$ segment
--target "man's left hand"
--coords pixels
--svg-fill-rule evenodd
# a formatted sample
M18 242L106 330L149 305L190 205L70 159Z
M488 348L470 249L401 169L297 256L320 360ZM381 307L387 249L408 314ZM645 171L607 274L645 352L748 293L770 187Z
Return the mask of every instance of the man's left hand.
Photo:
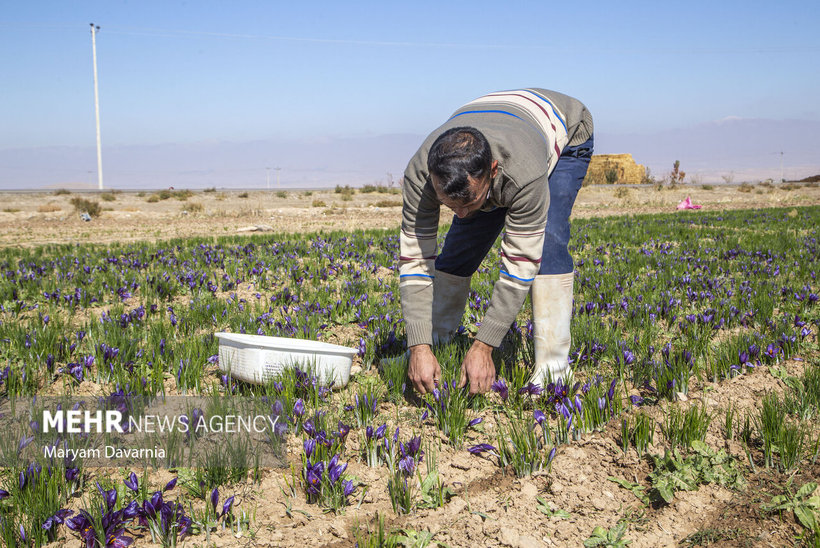
M461 371L461 378L458 386L460 388L465 386L468 380L470 384L470 394L480 394L489 391L495 379L495 366L492 360L492 347L480 341L476 340L468 351L462 364Z

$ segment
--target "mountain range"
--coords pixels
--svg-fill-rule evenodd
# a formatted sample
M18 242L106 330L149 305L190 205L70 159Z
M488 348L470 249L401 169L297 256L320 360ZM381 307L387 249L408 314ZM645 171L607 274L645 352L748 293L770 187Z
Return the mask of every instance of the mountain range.
M425 135L394 134L388 135L329 136L308 140L271 139L248 142L224 142L210 141L182 144L103 146L103 170L106 187L123 189L190 188L277 188L277 179L282 188L317 188L329 186L398 183L408 160L423 140ZM732 117L684 128L648 133L616 134L599 127L596 133L596 154L629 153L658 178L670 171L676 159L691 181L700 182L779 180L781 175L789 181L820 173L820 121L800 120L744 119ZM53 146L0 150L0 189L75 188L96 188L96 149L92 146L77 147Z

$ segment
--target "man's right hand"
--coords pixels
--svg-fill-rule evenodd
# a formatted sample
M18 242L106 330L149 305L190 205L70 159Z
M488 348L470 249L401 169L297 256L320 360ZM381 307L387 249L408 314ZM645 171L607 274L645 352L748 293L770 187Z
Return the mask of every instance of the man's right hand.
M415 389L419 394L423 395L427 393L431 393L440 381L441 377L441 369L439 364L429 345L419 345L410 347L410 356L408 370L408 376Z

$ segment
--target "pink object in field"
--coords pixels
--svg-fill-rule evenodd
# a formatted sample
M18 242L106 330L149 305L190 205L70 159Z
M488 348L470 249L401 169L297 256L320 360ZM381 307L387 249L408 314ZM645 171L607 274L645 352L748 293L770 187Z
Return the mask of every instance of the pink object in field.
M681 201L677 206L677 210L690 209L701 209L702 206L691 203L690 197L687 196L685 200Z

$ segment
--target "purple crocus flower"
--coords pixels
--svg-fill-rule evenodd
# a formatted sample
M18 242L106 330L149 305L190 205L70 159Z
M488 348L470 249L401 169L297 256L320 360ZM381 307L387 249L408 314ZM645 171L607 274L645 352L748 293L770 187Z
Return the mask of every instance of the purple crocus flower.
M281 416L284 412L284 408L283 404L281 400L277 399L274 403L272 407L272 411L274 415L279 416Z
M623 361L625 365L629 365L635 362L635 355L629 350L624 348L623 353Z
M766 356L773 359L776 358L780 351L780 350L775 344L771 343L769 344L768 344L766 349L764 353Z
M140 509L139 505L136 500L132 500L128 505L128 506L122 509L122 514L123 518L128 520L137 517L140 513Z
M66 509L59 509L55 514L46 519L41 528L45 530L50 530L54 526L64 523L66 518L73 514L73 511Z
M751 344L748 349L749 354L751 358L756 358L759 354L760 350L758 345L756 344Z
M306 457L309 461L311 459L316 447L316 443L315 439L306 439L303 444Z
M551 463L555 456L556 452L556 447L553 447L548 456L548 463Z
M0 489L0 500L2 500L9 497L10 496L9 492L3 489Z
M478 455L484 452L492 451L496 451L495 447L489 444L484 443L482 444L478 444L468 448L468 452L475 455Z
M348 465L347 463L338 463L338 455L334 455L333 460L332 458L328 466L328 475L331 485L335 484L346 470Z
M640 405L644 402L644 398L640 396L636 395L631 395L630 398L632 405L636 407Z
M166 485L163 489L163 493L173 489L176 485L177 481L178 478L172 478Z
M530 382L525 386L519 389L518 393L521 395L539 396L543 392L543 388Z
M109 511L112 510L116 503L117 497L117 489L106 490L105 491L99 483L100 482L96 482L96 486L106 503L106 505Z
M65 473L65 479L69 482L74 480L79 477L80 472L78 468L74 467L70 467L72 468L66 468Z
M230 496L225 502L223 505L222 514L221 512L220 517L224 516L230 512L233 504L234 502L235 496Z
M300 417L304 415L305 411L305 406L303 401L300 397L294 404L293 408L293 412L295 416Z
M18 444L18 448L17 450L18 454L20 453L29 445L34 441L34 436L23 436L20 440Z
M354 484L353 484L352 480L344 480L342 481L343 489L343 493L345 497L346 497L352 494L355 488Z
M611 401L614 396L615 388L617 384L618 379L617 378L613 378L612 383L611 381L610 387L607 393L607 399Z
M541 410L539 409L535 409L534 412L534 419L537 424L542 424L546 419L545 413Z
M129 478L124 481L125 486L132 490L133 492L138 493L138 479L135 473L131 471Z
M318 494L324 469L324 463L320 461L313 465L308 461L304 473L304 479L306 480L307 484L308 493L313 494Z
M421 436L415 436L409 440L406 446L405 446L407 454L412 456L416 456L420 450L421 442Z
M473 419L468 423L468 427L472 427L483 422L483 418L482 417L478 417Z
M416 465L413 456L407 455L399 461L398 467L406 476L410 476L413 474Z
M73 517L65 520L65 525L73 531L77 532L87 548L93 548L96 544L96 537L92 521L89 514L85 510L81 510L80 513Z
M219 497L218 488L214 488L211 494L210 499L214 512L216 512L217 506L219 499Z
M507 385L503 378L499 378L491 385L491 389L499 394L499 395L504 403L508 398L509 394L509 390Z
M345 424L340 420L338 423L338 429L337 436L343 443L352 428Z
M561 414L565 419L569 419L572 415L572 410L567 408L562 402L560 402L556 404L556 410L561 413Z

